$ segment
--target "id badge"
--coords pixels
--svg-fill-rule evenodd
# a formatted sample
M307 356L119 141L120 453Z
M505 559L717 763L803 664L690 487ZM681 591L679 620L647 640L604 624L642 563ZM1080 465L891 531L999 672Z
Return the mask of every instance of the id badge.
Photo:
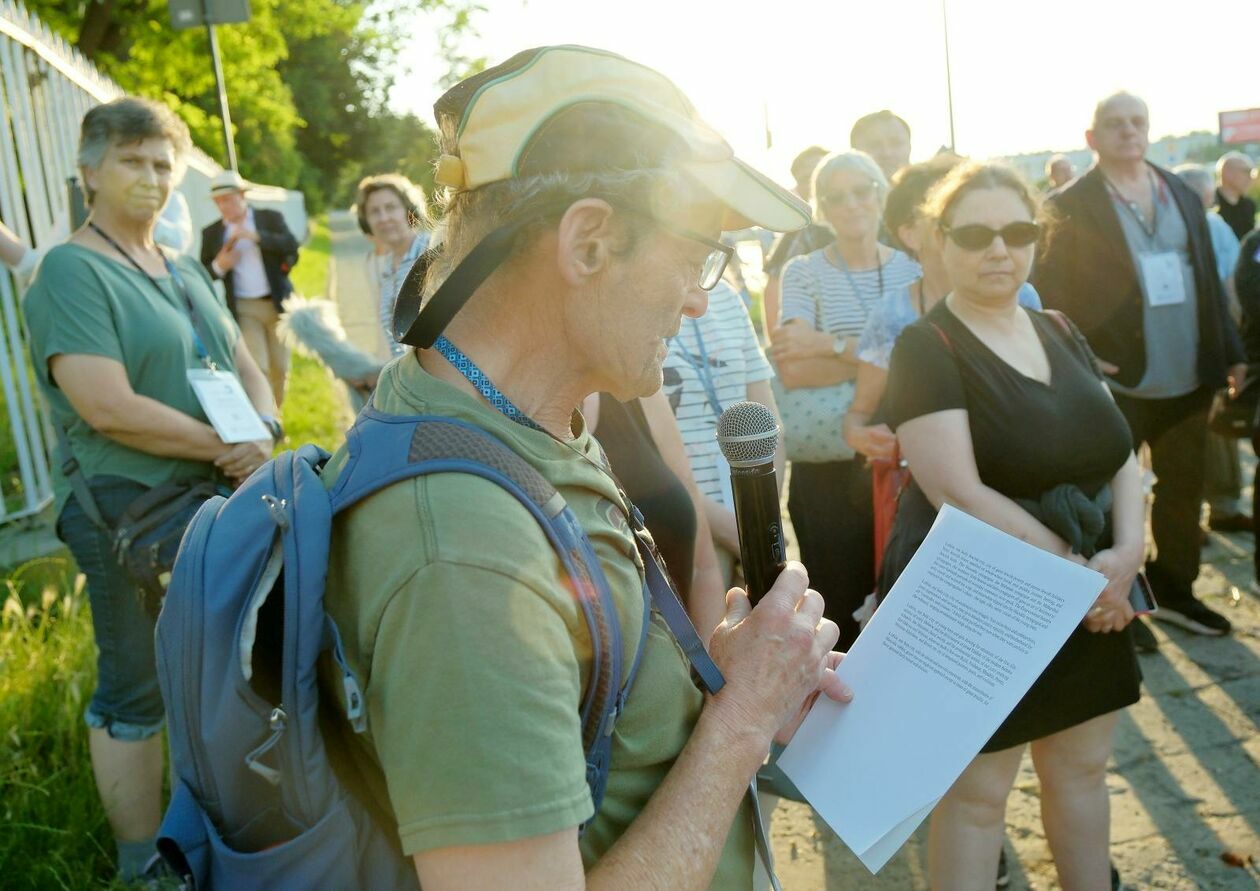
M200 369L188 369L187 378L207 418L223 442L230 444L268 439L270 434L245 392L237 376L220 370Z
M1141 254L1142 274L1148 301L1151 307L1175 305L1184 303L1187 298L1181 261L1178 253L1166 252Z

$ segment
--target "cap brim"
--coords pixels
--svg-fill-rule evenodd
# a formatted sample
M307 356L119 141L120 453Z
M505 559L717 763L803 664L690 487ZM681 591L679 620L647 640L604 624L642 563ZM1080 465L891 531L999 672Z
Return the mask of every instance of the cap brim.
M775 183L737 158L731 157L720 161L698 162L684 162L682 166L686 173L703 186L727 207L727 212L722 225L725 231L757 226L777 232L788 232L802 228L812 222L811 208L795 194Z

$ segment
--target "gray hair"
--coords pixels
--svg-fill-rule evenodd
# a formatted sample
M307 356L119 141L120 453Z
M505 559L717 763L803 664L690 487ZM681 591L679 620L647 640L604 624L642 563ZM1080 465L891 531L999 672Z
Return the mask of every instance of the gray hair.
M1200 196L1213 191L1215 187L1215 180L1211 171L1207 166L1190 163L1177 166L1173 171L1183 182Z
M617 208L639 208L645 213L693 200L712 200L678 170L658 168L588 172L550 172L498 181L469 191L449 189L443 199L441 221L436 227L433 243L441 246L426 276L422 292L429 297L482 239L499 227L514 220L533 219L517 243L513 256L519 256L545 229L554 224L570 205L585 198L601 198ZM624 251L629 252L649 223L636 215L626 214L625 221L630 240Z
M1226 153L1218 159L1215 170L1218 181L1226 166L1231 162L1236 161L1244 163L1250 168L1254 167L1254 163L1248 155L1241 151L1234 150Z
M882 170L870 155L857 149L846 152L838 152L829 155L820 162L813 175L814 214L817 221L824 221L821 209L821 186L837 173L848 171L856 173L872 181L876 187L879 208L881 215L889 190L889 184Z
M93 170L100 166L109 147L113 145L132 144L150 138L164 138L171 143L175 156L177 180L192 144L187 125L165 105L152 100L136 97L125 97L90 108L82 120L77 160L79 168ZM88 188L88 202L93 196Z

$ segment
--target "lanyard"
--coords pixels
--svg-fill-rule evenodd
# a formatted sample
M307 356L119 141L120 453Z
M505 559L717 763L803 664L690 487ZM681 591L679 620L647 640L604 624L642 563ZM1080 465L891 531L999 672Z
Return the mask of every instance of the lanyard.
M216 364L210 356L198 327L198 317L193 301L181 274L166 254L162 252L162 259L176 291L182 298L187 311L195 348L199 360L210 370L217 370ZM112 247L146 278L165 300L166 293L154 277L146 270L108 234L93 222L89 222L89 227Z
M1146 235L1149 241L1153 241L1158 230L1159 212L1159 205L1166 201L1162 180L1157 188L1154 175L1148 170L1148 181L1151 191L1152 218L1149 227L1143 216L1137 203L1128 199L1108 178L1103 177L1112 199L1126 209Z
M677 352L684 361L695 371L705 390L707 400L715 417L720 418L722 412L722 408L717 389L712 376L712 370L702 332L698 321L692 317L690 321L695 336L699 353L699 362L685 347L678 338L674 338L678 348Z
M511 402L472 360L443 335L434 342L434 348L498 411L511 420L529 429L542 432L572 451L608 477L617 489L620 503L619 507L633 532L641 552L647 552L651 559L645 558L645 586L650 590L651 598L709 693L716 693L725 684L721 673L709 655L660 565L655 545L641 533L646 532L641 513L633 506L620 483L607 467L602 467L552 435ZM660 577L659 583L648 584L656 576Z
M847 279L853 291L855 297L860 303L865 304L865 300L862 288L838 250L832 250L836 259L836 263ZM880 262L877 247L876 265L878 277L878 286L877 301L882 299L885 291L883 269L884 264Z

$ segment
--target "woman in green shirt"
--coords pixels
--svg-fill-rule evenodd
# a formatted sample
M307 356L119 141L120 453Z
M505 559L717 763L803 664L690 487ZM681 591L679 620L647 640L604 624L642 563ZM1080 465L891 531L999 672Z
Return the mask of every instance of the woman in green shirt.
M78 159L91 210L87 225L46 255L24 302L33 363L57 425L64 435L105 522L112 526L130 503L155 485L191 479L242 480L269 458L279 431L270 387L242 343L236 326L199 263L166 255L153 241L153 231L190 144L187 127L166 107L148 100L125 98L91 109L84 118ZM63 477L56 480L58 531L86 575L98 651L98 684L86 713L93 766L100 795L118 846L120 876L128 880L140 874L154 853L153 840L160 821L162 703L154 670L153 619L143 607L138 590L112 558L109 532L93 523ZM214 431L193 390L187 371L211 367L238 377L249 400L271 430L272 438L229 445Z

